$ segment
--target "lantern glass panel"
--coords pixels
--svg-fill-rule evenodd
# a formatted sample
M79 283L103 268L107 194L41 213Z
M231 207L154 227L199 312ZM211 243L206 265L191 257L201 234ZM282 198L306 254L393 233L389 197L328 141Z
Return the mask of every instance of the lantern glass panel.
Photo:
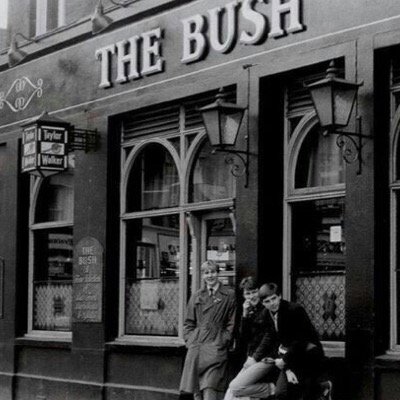
M242 110L239 110L235 112L225 113L221 113L220 119L221 133L221 139L222 143L220 144L231 146L235 145L236 140L238 133L243 114Z
M348 125L356 94L356 88L336 88L333 99L334 103L335 122L336 126L340 127L344 127Z
M219 114L220 114L218 109L212 109L202 113L202 116L209 140L212 146L217 146L221 144L221 137L219 119Z
M333 125L335 121L334 120L333 108L332 103L332 86L321 86L319 87L315 87L310 89L311 94L312 98L319 120L322 127L328 127Z

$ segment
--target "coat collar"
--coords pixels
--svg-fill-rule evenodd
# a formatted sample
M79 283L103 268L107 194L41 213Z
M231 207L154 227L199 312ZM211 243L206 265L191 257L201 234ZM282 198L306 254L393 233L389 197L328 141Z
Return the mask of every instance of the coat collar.
M228 288L223 285L222 282L219 282L218 288L214 295L216 297L228 296L229 293ZM201 297L209 297L209 293L207 287L203 287L204 288L200 289L199 294Z
M210 298L208 290L205 286L198 293L197 299L196 300L196 304L207 304L203 311L207 310L214 305L219 303L229 294L228 289L229 288L224 287L222 283L220 283L218 289L215 293L212 301Z

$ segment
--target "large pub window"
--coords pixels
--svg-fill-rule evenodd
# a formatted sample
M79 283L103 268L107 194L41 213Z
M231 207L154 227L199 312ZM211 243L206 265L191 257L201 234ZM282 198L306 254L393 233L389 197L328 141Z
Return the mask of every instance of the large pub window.
M390 229L391 235L391 251L391 270L390 274L391 286L391 323L390 350L398 353L400 350L400 263L400 238L399 240L400 225L400 136L400 60L397 58L393 60L392 68L391 87L391 117L392 125L391 129L390 148L390 199L391 225Z
M344 204L345 196L344 173L344 162L333 135L323 135L313 111L309 111L299 118L293 131L287 133L287 161L288 165L286 193L286 263L285 286L292 299L304 306L326 347L342 353L345 337L345 282L346 258Z
M29 332L54 332L71 332L72 290L73 250L73 175L71 170L42 179L32 177L32 196L30 212L30 283Z
M120 337L129 341L182 341L182 325L186 303L191 292L200 287L200 266L203 261L212 259L220 265L222 284L234 285L235 275L235 223L234 214L235 178L230 174L229 167L222 154L212 154L197 108L212 101L216 91L175 103L139 110L122 117L121 236Z

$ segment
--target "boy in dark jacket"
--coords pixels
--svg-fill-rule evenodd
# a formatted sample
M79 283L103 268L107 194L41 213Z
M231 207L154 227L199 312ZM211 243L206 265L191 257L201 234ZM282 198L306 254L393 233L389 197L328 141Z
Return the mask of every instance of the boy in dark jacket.
M242 310L242 314L240 324L240 341L245 346L247 358L241 370L230 384L240 381L242 375L245 370L258 362L265 357L262 344L267 326L265 309L260 300L259 295L259 288L254 278L250 276L243 279L238 287L242 290L244 300ZM233 395L229 388L224 399L227 400L232 399Z
M278 286L274 283L268 283L261 287L259 293L260 298L265 308L265 315L266 327L265 334L259 346L260 351L266 356L260 361L254 364L242 374L240 381L231 382L230 388L235 396L239 397L246 396L262 398L266 398L271 395L269 387L263 380L276 380L276 390L273 399L288 400L293 392L299 392L307 398L313 398L314 383L320 373L324 358L323 350L316 331L303 307L297 304L282 300Z

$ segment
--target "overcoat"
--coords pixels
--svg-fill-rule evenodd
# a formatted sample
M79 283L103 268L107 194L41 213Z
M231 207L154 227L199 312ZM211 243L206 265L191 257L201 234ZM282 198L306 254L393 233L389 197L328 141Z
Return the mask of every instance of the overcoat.
M228 349L232 338L235 318L236 304L234 291L220 284L215 294L211 298L206 288L201 289L192 295L188 304L186 318L184 324L184 339L188 350L186 356L180 384L180 391L190 393L196 393L206 388L211 388L218 391L225 391L227 386Z

